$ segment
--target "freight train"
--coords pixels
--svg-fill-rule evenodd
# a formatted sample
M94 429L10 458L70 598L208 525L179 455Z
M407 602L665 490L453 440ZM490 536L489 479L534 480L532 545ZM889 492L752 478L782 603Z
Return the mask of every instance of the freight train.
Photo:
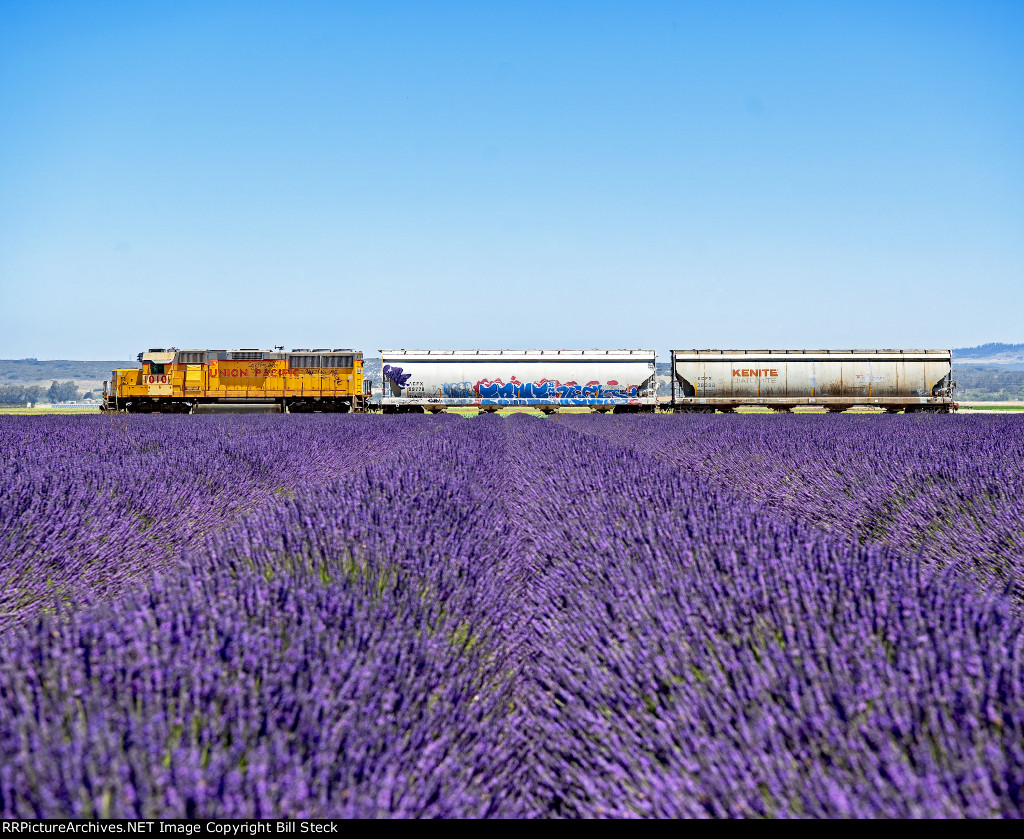
M857 406L869 406L891 412L948 412L955 409L951 350L673 350L671 354L671 398L658 400L655 350L405 350L381 350L383 396L378 407L385 413L431 413L453 408L474 408L480 412L494 412L507 407L530 407L548 414L568 407L615 413L652 413L659 408L676 412L732 412L742 406L760 406L783 412L804 405L838 413ZM152 349L137 356L142 368L113 370L110 390L105 382L102 410L136 412L199 412L219 410L362 412L370 409L371 382L363 376L363 353L348 349L295 349L287 353L279 346L272 351Z

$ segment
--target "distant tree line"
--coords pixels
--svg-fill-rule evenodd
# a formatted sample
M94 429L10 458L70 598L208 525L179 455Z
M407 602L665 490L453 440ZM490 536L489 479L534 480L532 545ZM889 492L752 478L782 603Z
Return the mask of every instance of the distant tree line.
M74 402L83 397L75 381L58 382L54 380L46 390L38 386L0 385L0 404L14 404L48 402L54 403L65 402ZM86 397L92 397L90 392Z
M0 388L0 404L12 405L10 404L34 403L40 401L41 396L44 392L42 388L36 386L2 385Z
M1024 369L1007 369L994 365L956 365L954 369L954 378L957 383L956 397L960 400L995 401L1024 401Z

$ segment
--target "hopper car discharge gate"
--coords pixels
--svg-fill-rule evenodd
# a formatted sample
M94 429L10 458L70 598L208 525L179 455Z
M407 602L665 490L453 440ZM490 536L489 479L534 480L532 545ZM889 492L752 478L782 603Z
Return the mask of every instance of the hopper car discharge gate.
M364 412L369 408L370 381L363 379L363 353L350 349L296 349L286 353L281 346L269 351L248 348L237 350L181 350L173 348L151 349L138 355L139 368L114 370L109 384L104 382L102 410L135 413L257 413Z

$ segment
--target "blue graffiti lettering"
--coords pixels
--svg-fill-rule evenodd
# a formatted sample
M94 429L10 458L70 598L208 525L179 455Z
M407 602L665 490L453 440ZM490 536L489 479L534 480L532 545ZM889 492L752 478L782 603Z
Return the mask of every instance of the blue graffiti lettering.
M639 400L610 398L586 398L546 399L486 398L482 398L473 404L509 406L553 405L578 407L605 405L609 406L631 404L640 404Z
M477 395L471 383L467 381L462 382L446 383L442 385L443 396L450 398L473 398Z
M411 377L412 373L404 373L402 367L388 365L384 365L382 369L383 376L396 384L400 387L405 387Z
M513 377L510 382L484 380L477 383L475 394L487 399L548 399L571 400L606 399L625 399L636 398L640 392L637 385L621 386L616 383L604 385L595 382L585 385L573 383L561 384L556 381L546 380L538 382L519 382ZM462 395L453 391L451 395Z
M505 383L497 382L495 383L482 383L478 384L478 391L481 397L492 398L514 398L517 394L517 389L515 383Z

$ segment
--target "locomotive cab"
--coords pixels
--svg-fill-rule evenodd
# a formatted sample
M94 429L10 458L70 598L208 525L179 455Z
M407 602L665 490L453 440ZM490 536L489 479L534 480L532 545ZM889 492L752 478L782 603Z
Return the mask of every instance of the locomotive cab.
M176 348L166 349L151 349L144 353L139 354L138 358L142 365L142 383L148 397L169 397L173 395L174 376L171 368L175 358Z
M168 351L163 349L151 349L146 352L138 354L137 359L143 368L143 372L147 374L166 374L165 366L170 364L173 360L177 348L172 348Z

